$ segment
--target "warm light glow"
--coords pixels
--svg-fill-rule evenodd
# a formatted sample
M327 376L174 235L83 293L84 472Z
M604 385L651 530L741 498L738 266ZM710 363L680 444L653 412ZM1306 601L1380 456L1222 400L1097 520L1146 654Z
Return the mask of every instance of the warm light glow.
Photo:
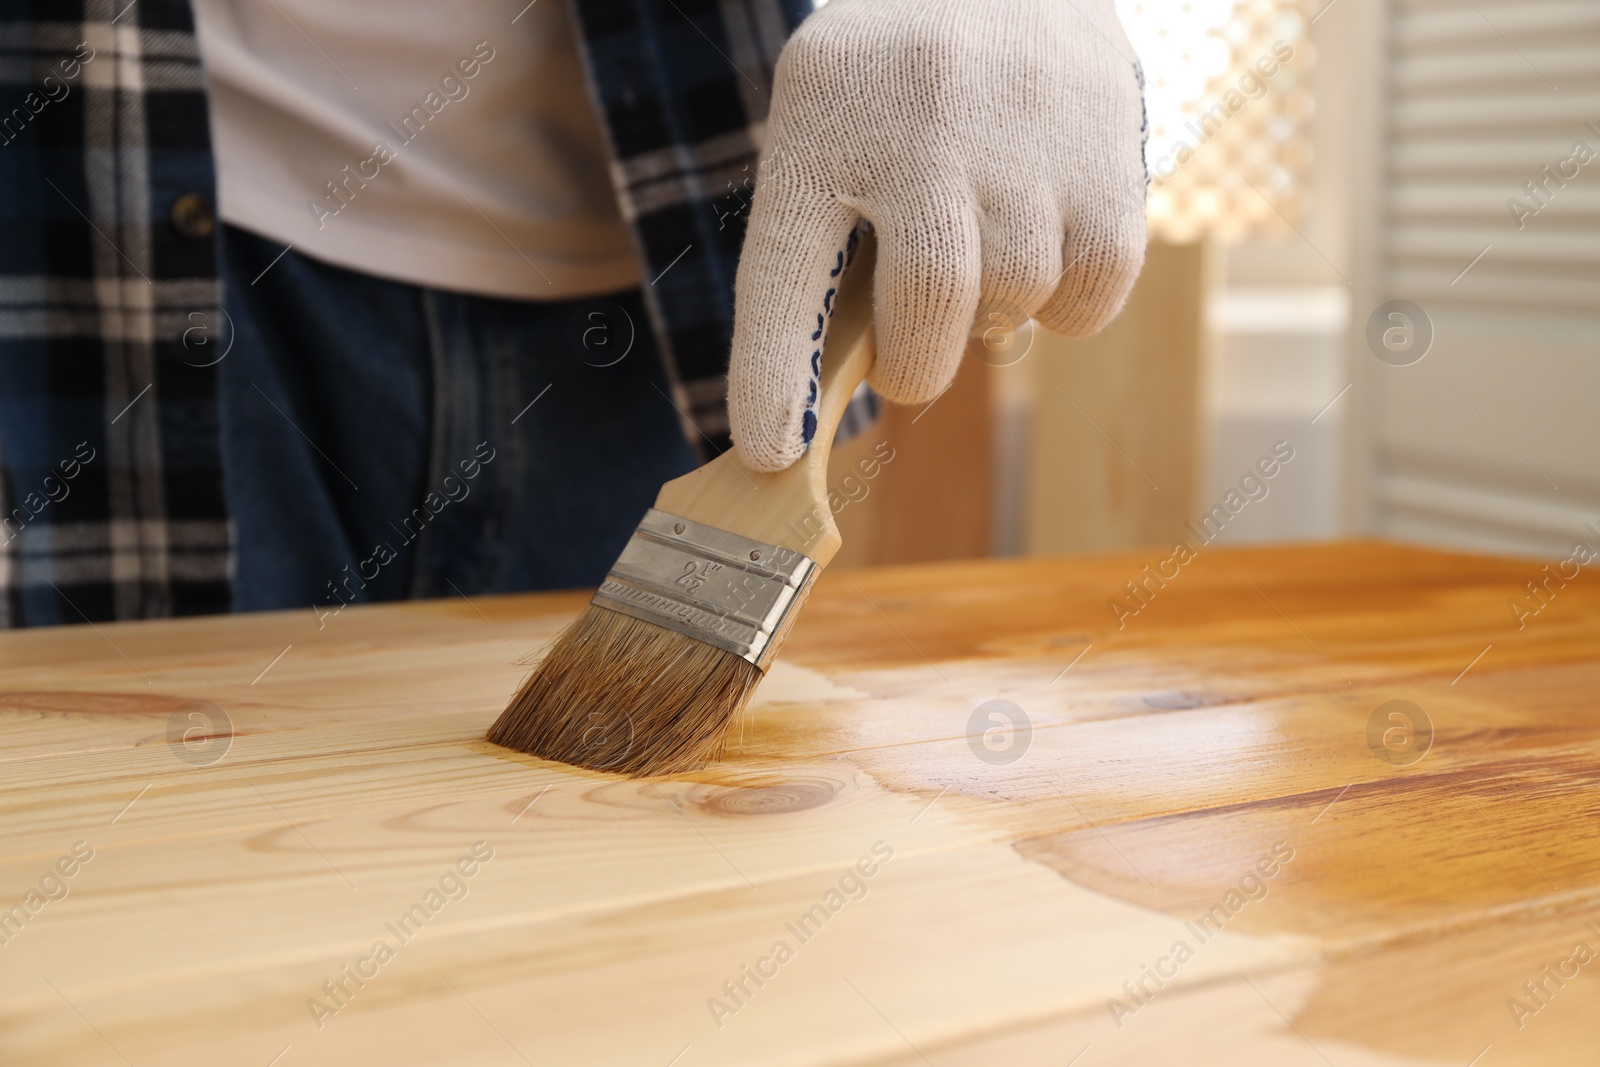
M1290 220L1305 210L1311 153L1307 124L1313 108L1305 78L1312 58L1305 17L1297 0L1117 0L1118 14L1146 72L1147 160L1150 176L1148 216L1153 234L1175 241L1207 236L1227 240L1286 230Z
M1146 78L1146 107L1151 142L1164 144L1177 136L1193 104L1204 97L1209 83L1228 69L1232 51L1223 35L1233 15L1234 0L1118 0L1117 7L1120 19L1142 63Z

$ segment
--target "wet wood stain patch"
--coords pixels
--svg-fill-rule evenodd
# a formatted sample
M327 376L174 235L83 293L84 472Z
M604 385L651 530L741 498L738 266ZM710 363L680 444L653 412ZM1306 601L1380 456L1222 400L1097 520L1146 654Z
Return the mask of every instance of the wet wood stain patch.
M1592 1064L1600 1032L1600 588L1576 582L1521 632L1504 609L1536 565L1374 544L1204 552L1124 627L1105 606L1148 561L1143 555L938 565L825 574L726 762L672 779L629 780L506 753L480 739L527 668L517 663L583 605L581 596L515 597L346 611L320 633L297 613L106 627L116 650L86 627L2 635L0 912L37 890L36 909L0 932L0 1061L24 1066L126 1058L174 1064L297 1062L500 1062L514 1049L551 1062L907 1065L1104 1063ZM230 748L212 763L178 759L165 733L171 714L205 700L231 718ZM95 852L59 890L41 880L80 841ZM392 944L393 962L370 962L377 939Z

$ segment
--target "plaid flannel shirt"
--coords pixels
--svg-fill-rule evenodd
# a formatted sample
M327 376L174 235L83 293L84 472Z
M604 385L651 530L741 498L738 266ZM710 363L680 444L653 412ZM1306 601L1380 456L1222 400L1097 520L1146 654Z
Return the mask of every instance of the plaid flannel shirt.
M215 379L192 329L214 321L220 296L214 241L186 238L168 222L173 205L185 193L211 194L212 175L204 82L190 12L182 0L39 0L0 24L0 298L0 624L10 626L221 611L229 608L230 535L223 495Z
M214 242L177 225L184 196L214 197L205 86L188 0L17 0L0 25L0 359L0 627L224 611L229 607L230 529L222 485L214 363L225 342ZM733 283L777 54L813 0L570 0L591 89L612 151L612 173L622 211L635 236L652 323L690 440L726 448L725 370L732 325ZM854 422L868 418L875 404L863 393Z

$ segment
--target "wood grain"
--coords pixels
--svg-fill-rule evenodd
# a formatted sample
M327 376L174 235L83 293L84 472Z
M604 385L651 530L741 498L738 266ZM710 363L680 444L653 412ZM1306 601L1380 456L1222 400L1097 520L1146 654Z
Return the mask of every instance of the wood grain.
M1505 604L1540 565L1364 543L1246 550L1205 549L1121 627L1107 606L1150 554L828 571L753 706L729 762L678 779L624 780L514 755L479 740L534 654L586 601L581 593L354 607L322 620L306 611L0 634L0 826L0 1062L10 1065L439 1063L758 1064L1245 1064L1592 1064L1600 1039L1600 957L1578 964L1578 945L1600 954L1600 797L1593 695L1600 687L1600 589L1580 576L1520 631ZM1418 762L1368 737L1374 711L1391 700L1412 701L1431 721L1432 745ZM1021 708L1028 730L984 738L979 706L1000 699ZM4 911L33 891L44 904L6 928ZM76 845L94 856L47 882ZM408 939L389 928L411 913Z

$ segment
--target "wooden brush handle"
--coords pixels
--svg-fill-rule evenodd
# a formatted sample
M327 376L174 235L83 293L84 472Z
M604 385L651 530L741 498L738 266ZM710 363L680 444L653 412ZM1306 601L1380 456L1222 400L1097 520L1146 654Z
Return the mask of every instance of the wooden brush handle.
M876 249L873 234L865 234L840 285L823 353L816 432L806 453L788 469L770 473L750 469L730 450L695 471L665 484L655 502L655 508L756 540L801 552L822 566L830 562L842 543L827 500L827 467L834 435L851 396L872 367L875 349L872 316L872 283Z

